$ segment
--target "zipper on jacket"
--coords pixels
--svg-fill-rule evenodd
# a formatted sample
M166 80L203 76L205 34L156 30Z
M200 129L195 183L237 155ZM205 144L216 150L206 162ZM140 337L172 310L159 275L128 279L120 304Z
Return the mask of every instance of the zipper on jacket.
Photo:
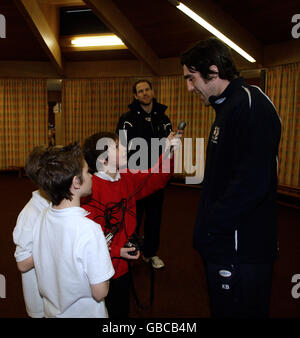
M154 137L156 137L156 133L157 134L154 128L152 121L152 116L150 112L151 121L150 121L153 134ZM159 126L158 127L159 129Z

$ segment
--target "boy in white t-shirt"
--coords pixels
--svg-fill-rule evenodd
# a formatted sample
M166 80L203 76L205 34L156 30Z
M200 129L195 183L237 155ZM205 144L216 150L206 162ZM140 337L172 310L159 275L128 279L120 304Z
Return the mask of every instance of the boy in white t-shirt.
M87 213L84 209L80 208L80 198L90 194L92 186L91 176L88 172L88 167L83 157L79 145L75 144L60 148L50 148L40 156L40 168L38 176L39 185L47 194L52 203L41 215L39 220L40 226L34 228L33 243L33 255L17 264L21 271L27 271L34 266L36 271L39 290L43 298L45 317L89 317L104 318L108 316L104 300L109 288L109 279L113 276L114 272L107 246L102 230L97 224L85 217Z
M32 256L32 251L33 229L37 219L43 211L49 206L49 202L45 194L42 190L37 190L32 193L32 197L19 214L16 225L13 232L13 240L16 245L15 256L17 263L22 261ZM37 281L35 269L34 268L26 272L22 273L22 279L23 293L25 302L26 310L29 316L33 318L40 318L44 317L44 311L43 300L38 289ZM27 158L25 168L27 176L32 180L35 185L38 185L36 174L38 170L39 157L46 149L45 147L41 146L33 149Z

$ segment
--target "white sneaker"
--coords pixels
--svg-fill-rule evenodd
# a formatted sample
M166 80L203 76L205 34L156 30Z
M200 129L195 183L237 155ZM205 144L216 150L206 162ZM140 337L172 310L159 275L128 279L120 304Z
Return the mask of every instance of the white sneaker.
M149 257L150 258L146 257L143 256L143 260L148 263L151 259L152 266L153 268L158 269L163 268L165 265L163 261L157 256Z

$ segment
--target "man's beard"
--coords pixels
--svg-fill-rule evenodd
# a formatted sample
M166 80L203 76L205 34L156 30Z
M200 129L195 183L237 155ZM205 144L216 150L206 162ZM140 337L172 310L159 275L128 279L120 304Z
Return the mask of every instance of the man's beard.
M139 103L142 105L147 106L151 105L152 101L152 100L151 98L150 102L144 102L139 100Z

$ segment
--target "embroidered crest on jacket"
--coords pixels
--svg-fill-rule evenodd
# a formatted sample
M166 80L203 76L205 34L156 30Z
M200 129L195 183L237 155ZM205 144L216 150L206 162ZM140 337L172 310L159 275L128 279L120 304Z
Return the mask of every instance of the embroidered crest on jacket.
M219 131L220 133L220 127L217 126L216 125L212 134L211 141L216 144L218 143Z

